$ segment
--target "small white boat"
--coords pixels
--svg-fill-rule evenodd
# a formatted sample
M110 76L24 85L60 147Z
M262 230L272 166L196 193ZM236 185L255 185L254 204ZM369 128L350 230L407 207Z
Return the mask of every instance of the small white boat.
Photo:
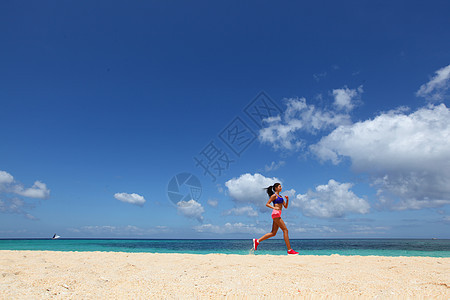
M57 239L61 237L55 233L52 238L53 239Z

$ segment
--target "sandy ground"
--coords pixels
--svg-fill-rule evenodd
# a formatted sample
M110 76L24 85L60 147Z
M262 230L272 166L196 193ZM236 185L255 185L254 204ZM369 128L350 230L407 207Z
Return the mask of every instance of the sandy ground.
M450 258L357 256L307 256L241 255L209 254L205 255L107 252L13 251L0 250L0 299L102 299L107 298L150 299L156 298L173 299L257 299L261 298L286 299L300 298L313 299L355 298L384 299L400 298L407 299L450 299Z

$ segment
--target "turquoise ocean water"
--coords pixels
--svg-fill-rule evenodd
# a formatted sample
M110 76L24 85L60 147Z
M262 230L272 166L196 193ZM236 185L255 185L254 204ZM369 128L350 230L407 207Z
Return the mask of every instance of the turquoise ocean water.
M286 255L286 247L283 239L269 239L260 243L257 251L252 251L252 239L65 239L61 238L56 240L48 239L0 239L0 250L42 250L65 251L102 251L125 252L172 253L180 253L203 254L215 253L249 255ZM302 255L329 255L333 254L346 255L404 256L450 257L450 239L328 239L290 239L291 247Z

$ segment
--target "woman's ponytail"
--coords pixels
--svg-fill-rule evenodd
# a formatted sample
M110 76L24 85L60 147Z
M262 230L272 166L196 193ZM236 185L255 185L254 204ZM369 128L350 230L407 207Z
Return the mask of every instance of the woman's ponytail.
M269 197L273 195L274 194L273 187L274 186L270 186L266 188L263 188L267 190L266 191L269 196Z
M270 186L266 188L264 188L269 196L270 198L275 192L275 188L279 185L281 184L279 183L275 183L275 184Z

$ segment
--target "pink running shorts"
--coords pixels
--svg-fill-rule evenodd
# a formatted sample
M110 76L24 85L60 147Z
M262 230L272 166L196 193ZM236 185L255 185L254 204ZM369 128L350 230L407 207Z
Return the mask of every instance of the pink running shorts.
M273 209L272 214L272 219L279 217L281 217L281 210L279 210Z

